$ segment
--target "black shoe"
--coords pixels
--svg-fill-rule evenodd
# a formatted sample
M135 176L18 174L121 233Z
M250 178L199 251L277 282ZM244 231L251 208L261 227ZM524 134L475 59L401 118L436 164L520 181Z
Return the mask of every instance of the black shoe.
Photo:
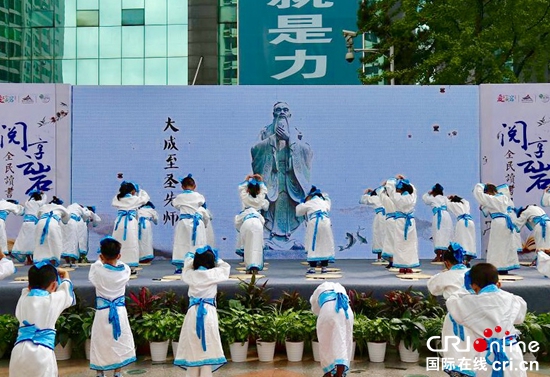
M508 275L508 272L510 271L498 271L498 274L501 275Z
M389 269L393 267L393 263L391 262L386 266L384 267L387 269Z

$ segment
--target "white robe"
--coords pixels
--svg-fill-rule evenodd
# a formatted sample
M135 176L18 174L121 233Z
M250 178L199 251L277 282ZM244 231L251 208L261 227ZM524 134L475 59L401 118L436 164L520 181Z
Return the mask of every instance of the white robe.
M546 191L543 191L543 194L541 198L541 206L545 207L549 207L550 205L550 192Z
M365 204L369 206L375 210L375 215L373 220L372 229L372 253L378 254L379 253L383 253L384 240L386 232L385 225L386 227L386 219L385 212L379 192L377 192L377 195L364 194L361 198L360 203ZM379 189L378 191L383 191Z
M194 253L196 249L206 246L206 234L205 225L208 224L208 215L203 205L206 202L204 196L197 192L189 190L184 190L181 194L177 195L172 202L173 207L180 211L180 215L192 215L199 214L202 218L198 223L196 230L196 238L194 244L192 239L193 231L193 225L194 221L192 218L186 219L179 219L174 230L174 239L172 260L172 264L178 266L183 266L187 253Z
M116 341L113 335L113 327L109 320L109 308L96 310L91 332L90 363L90 368L94 370L112 370L128 365L136 360L133 337L128 318L126 306L117 306L116 310L119 318L121 333ZM131 272L129 266L121 262L114 266L103 264L100 259L90 266L89 279L96 289L96 296L112 301L125 295L126 288Z
M523 323L526 314L527 306L523 298L497 288L494 284L484 288L484 292L462 296L454 295L448 298L446 304L449 312L457 323L461 324L470 329L473 335L470 344L477 338L485 338L484 333L485 329L492 329L493 337L501 339L505 336L505 331L509 331L511 335L519 333L513 325ZM500 347L505 349L506 355L514 367L519 369L520 362L524 359L520 348L518 344L510 346ZM504 368L504 377L527 377L526 372L518 370L513 372ZM488 364L486 370L476 369L476 377L491 377L492 368ZM474 352L476 358L485 358L486 352ZM500 326L502 330L499 334L494 331L496 326ZM489 357L492 361L494 357L492 353Z
M35 230L38 220L37 216L39 208L47 202L47 195L42 193L42 199L38 201L30 198L24 203L25 210L23 223L11 251L13 255L33 255L35 244Z
M387 214L391 213L396 211L395 205L388 195L387 191L384 186L379 195L382 205L385 209L386 214L384 227L385 231L382 250L383 250L382 257L386 258L390 258L394 256L396 245L396 240L395 235L397 231L396 228L397 224L394 219L388 218Z
M472 219L465 220L462 216L470 215L470 204L466 199L462 199L462 202L453 202L449 200L447 202L447 210L457 217L454 234L453 241L461 245L466 255L474 257L477 257L476 238L476 229L475 224Z
M61 254L62 257L69 257L78 260L84 248L79 243L79 233L82 225L84 225L90 216L91 211L77 203L73 203L66 207L70 217L67 224L62 227L64 238L64 248Z
M150 207L143 207L138 209L138 216L140 227L138 232L139 244L139 260L141 261L154 258L153 239L153 233L152 226L153 224L157 225L158 221L158 214L156 210Z
M213 228L213 224L212 219L213 221L213 216L210 210L206 208L206 213L208 218L207 225L205 225L206 239L206 243L213 248L217 247L216 246L215 233Z
M489 239L487 251L487 262L492 264L500 271L507 271L519 268L519 262L517 252L517 248L516 237L519 235L515 229L511 231L507 226L507 220L502 217L492 219ZM516 213L511 209L514 205L510 198L505 194L489 195L484 193L484 184L478 183L474 188L473 192L474 196L479 203L489 215L502 214L509 216L512 223Z
M320 363L324 373L336 371L336 365L344 365L347 372L348 371L352 355L354 314L350 306L346 312L342 309L336 312L336 301L327 301L321 307L319 304L319 297L323 292L330 291L343 294L347 297L346 289L340 284L332 282L325 282L318 286L310 298L310 303L314 314L318 316L316 326L317 335L319 342L319 347Z
M464 287L464 276L468 269L462 264L454 266L449 270L444 271L435 275L428 280L427 286L430 293L435 296L442 296L447 300L452 294L463 295L470 294ZM460 340L463 333L464 338L457 346L461 350L468 348L467 339L474 340L473 335L469 329L458 324L455 326L449 314L447 313L444 320L441 337L441 341L442 345L449 345L455 343L456 340L446 342L445 337L458 337ZM454 360L456 364L461 358L472 359L474 355L473 352L469 353L457 351L453 346L447 346L447 350L442 353L444 358L448 360ZM445 365L444 370L457 370L461 371L457 364L453 365ZM429 345L435 347L435 341ZM473 372L473 366L469 371Z
M411 268L420 266L418 254L418 244L415 219L413 217L410 221L410 225L406 231L406 238L405 240L406 218L397 218L389 220L395 224L388 228L392 231L386 235L394 238L395 246L393 257L393 266L397 268ZM416 188L413 187L413 194L396 192L396 179L389 179L386 183L386 191L390 200L394 203L395 213L402 214L412 214L417 200ZM391 218L390 212L387 209L386 215Z
M87 255L89 250L89 224L91 223L93 227L97 227L101 221L101 219L98 215L91 211L90 212L90 217L85 222L81 224L79 222L78 232L78 236L79 250L81 255Z
M112 201L112 206L118 209L118 211L132 211L129 215L117 216L114 226L112 236L121 243L121 256L120 261L125 263L131 267L137 267L139 264L139 254L138 225L137 209L149 201L150 197L145 190L141 189L136 195L127 195L119 200L116 195ZM123 238L126 229L126 239ZM127 225L125 225L127 219Z
M210 365L214 371L224 365L227 361L224 355L219 331L217 310L215 306L204 304L207 313L204 317L206 351L203 351L201 340L197 337L196 330L196 317L198 305L191 306L186 314L179 338L179 346L174 360L174 364L185 369L189 367L197 367ZM215 299L217 294L217 287L218 283L225 281L229 278L230 269L230 265L219 258L218 263L216 267L208 270L193 270L193 258L186 258L184 268L182 274L182 280L189 285L188 297Z
M17 215L24 215L24 207L21 205L15 204L2 199L0 202L0 211L5 212L7 216L11 213ZM0 218L0 248L4 253L8 253L8 247L6 229L5 224L5 220L2 218Z
M550 219L545 222L544 233L543 232L543 227L537 218L544 216L547 218L546 212L538 206L530 205L521 213L520 217L516 219L515 223L519 230L525 225L530 230L532 230L532 234L535 242L536 250L550 250Z
M4 257L4 258L0 259L0 280L2 280L7 277L15 273L16 269L13 262L9 259Z
M64 241L63 226L61 223L65 224L69 221L70 216L65 207L53 203L43 205L38 212L39 221L36 225L34 237L35 243L34 257L33 259L35 263L51 260L55 261L59 263L64 246ZM57 216L59 220L53 217L45 218L52 215ZM46 231L43 241L42 240L43 231Z
M538 251L537 254L537 260L536 265L538 272L548 277L550 276L550 256L544 252L542 251Z
M452 219L447 209L447 198L443 195L432 196L426 193L422 197L424 203L432 208L433 217L432 220L432 235L434 250L447 250L451 241L453 232L453 224ZM436 214L440 212L440 216ZM434 213L434 210L439 212Z
M305 248L307 252L307 262L313 262L329 260L333 260L335 255L334 244L331 221L328 214L331 207L331 201L327 194L323 193L325 199L315 196L309 200L296 206L296 216L306 216ZM317 214L321 214L319 218Z
M21 296L17 304L15 315L19 321L21 327L24 320L38 329L51 329L55 330L55 325L58 318L65 309L74 304L74 295L72 284L69 280L62 280L56 291L51 294L43 290L30 290L27 288L23 289ZM10 360L9 369L9 377L58 377L57 361L53 350L45 346L37 345L30 341L22 341L13 348Z

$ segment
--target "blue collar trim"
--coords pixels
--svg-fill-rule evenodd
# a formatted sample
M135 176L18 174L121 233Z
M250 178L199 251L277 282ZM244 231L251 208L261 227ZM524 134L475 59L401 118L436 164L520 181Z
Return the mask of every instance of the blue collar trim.
M450 268L452 269L449 270L458 270L467 269L467 266L463 265L465 264L459 263L461 264L457 264Z
M478 294L487 293L498 292L499 290L499 288L494 284L490 284L481 289L478 293Z
M123 267L125 266L121 264L122 265L113 266L109 264L103 264L104 267L109 270L114 271L122 271L126 268Z
M36 296L40 297L49 296L50 294L51 293L47 291L42 289L36 288L35 289L31 289L28 295L29 296Z

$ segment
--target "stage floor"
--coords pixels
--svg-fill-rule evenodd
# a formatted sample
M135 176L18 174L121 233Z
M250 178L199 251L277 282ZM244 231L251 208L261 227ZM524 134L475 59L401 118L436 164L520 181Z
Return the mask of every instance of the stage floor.
M362 292L373 292L373 296L380 299L386 292L397 289L404 290L411 286L416 290L427 293L426 279L406 280L397 278L395 273L388 272L383 266L373 265L373 260L339 260L328 267L340 268L342 277L334 280L339 282L348 289L355 289ZM267 285L271 290L271 295L275 300L285 291L296 291L307 300L315 289L323 280L311 280L305 278L306 266L302 265L299 260L270 260L267 270L261 273L266 277L258 281L263 284L267 279ZM550 280L537 272L536 268L528 267L520 268L512 273L521 276L525 279L519 281L502 283L503 289L522 296L528 304L528 311L541 312L550 312ZM143 267L137 278L130 280L128 291L136 291L146 285L153 293L173 290L179 295L187 295L187 285L180 280L174 281L161 281L155 280L174 273L174 267L167 261L154 261L152 265ZM28 267L18 267L17 273L0 282L0 314L13 313L22 288L27 285L22 282L14 282L14 278L27 275ZM94 289L87 279L89 267L82 266L70 273L76 293L89 306L93 306L95 295ZM225 292L228 297L232 297L238 290L239 280L235 279L219 284L219 290ZM442 270L442 265L434 265L423 259L421 267L423 274L433 275ZM231 275L240 275L236 268L241 267L238 260L227 260L231 265Z

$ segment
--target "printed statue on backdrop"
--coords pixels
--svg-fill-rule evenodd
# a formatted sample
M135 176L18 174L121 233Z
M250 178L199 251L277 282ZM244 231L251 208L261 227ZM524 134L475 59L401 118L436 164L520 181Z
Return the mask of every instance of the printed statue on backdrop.
M311 162L313 157L313 153L309 144L302 140L302 133L296 128L291 125L291 112L287 103L278 101L273 108L273 121L262 130L259 137L260 141L251 148L252 169L255 174L261 174L268 189L267 199L271 202L268 210L264 212L266 235L266 248L274 250L304 250L303 245L292 238L292 234L300 225L304 221L303 217L296 217L295 208L305 197L311 186L310 181Z

